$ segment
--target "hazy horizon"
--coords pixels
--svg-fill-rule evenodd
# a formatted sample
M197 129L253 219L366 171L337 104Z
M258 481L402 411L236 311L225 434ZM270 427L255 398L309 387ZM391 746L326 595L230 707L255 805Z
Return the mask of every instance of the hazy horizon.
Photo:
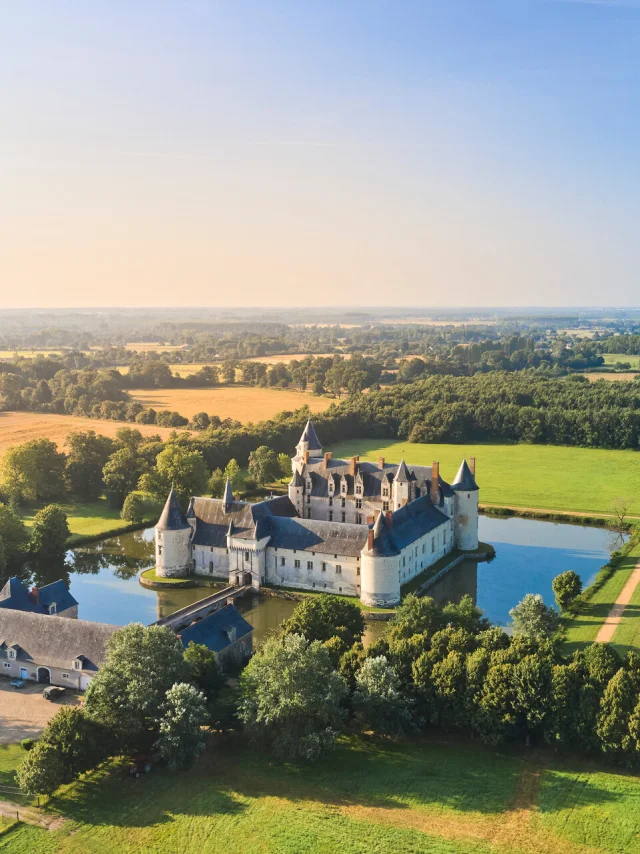
M623 307L637 298L640 246L637 239L640 120L639 0L354 0L348 4L335 0L237 0L233 5L209 0L90 4L74 0L0 1L0 246L0 305L5 308L199 306L415 308L550 308Z

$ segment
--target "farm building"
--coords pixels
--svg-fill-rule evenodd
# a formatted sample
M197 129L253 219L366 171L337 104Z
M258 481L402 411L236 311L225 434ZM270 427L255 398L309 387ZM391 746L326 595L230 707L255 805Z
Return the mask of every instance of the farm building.
M69 591L64 581L60 580L51 583L40 588L34 587L29 591L17 577L11 577L0 591L0 608L16 610L33 613L62 616L66 618L78 618L78 603Z

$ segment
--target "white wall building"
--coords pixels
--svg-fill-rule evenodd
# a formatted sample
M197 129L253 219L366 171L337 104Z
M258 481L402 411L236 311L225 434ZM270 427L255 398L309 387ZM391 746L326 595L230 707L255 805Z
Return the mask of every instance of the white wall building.
M454 548L473 550L478 546L478 488L474 478L475 461L463 462L451 486L440 478L438 462L429 467L389 464L382 458L376 463L336 460L323 452L312 423L308 422L296 450L288 495L253 504L235 500L228 482L223 499L192 498L185 516L172 489L156 529L156 571L159 576L182 577L193 574L228 579L231 584L251 584L258 590L263 583L356 596L369 606L385 606L399 603L401 587Z

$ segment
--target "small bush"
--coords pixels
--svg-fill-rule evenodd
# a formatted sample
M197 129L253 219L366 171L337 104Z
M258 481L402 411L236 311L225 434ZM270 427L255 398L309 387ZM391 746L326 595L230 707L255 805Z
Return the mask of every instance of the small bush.
M36 742L34 738L26 738L21 741L21 747L26 751L30 751L34 746Z

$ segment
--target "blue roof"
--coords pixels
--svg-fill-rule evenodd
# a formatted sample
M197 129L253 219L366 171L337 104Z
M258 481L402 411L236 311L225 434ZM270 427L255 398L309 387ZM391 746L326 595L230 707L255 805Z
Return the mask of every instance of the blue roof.
M55 602L57 614L79 604L67 589L67 587L63 580L56 581L30 592L22 583L18 577L12 577L5 585L0 592L0 608L43 614L48 614L50 606Z
M181 631L178 635L185 649L190 642L206 646L209 650L218 653L223 651L235 641L230 638L231 630L235 628L235 640L242 638L253 631L253 627L245 620L234 605L227 605Z

